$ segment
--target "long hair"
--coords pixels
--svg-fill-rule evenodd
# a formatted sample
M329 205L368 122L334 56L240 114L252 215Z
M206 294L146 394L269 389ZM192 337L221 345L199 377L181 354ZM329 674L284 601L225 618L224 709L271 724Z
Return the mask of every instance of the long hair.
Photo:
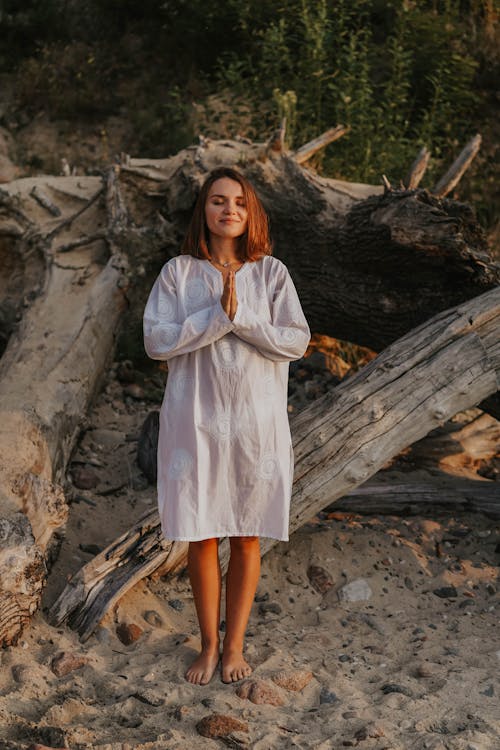
M180 254L189 254L197 258L209 259L210 255L207 241L209 236L205 215L205 205L211 185L219 178L226 177L237 181L241 186L248 216L246 230L238 239L237 252L241 261L253 261L265 255L272 255L273 250L269 232L269 221L265 210L251 183L238 171L231 167L222 166L211 170L201 187L185 237L181 247Z

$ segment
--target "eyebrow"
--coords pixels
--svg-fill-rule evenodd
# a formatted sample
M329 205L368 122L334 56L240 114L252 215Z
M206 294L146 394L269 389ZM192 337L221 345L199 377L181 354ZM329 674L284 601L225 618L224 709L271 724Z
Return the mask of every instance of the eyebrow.
M223 194L211 194L210 197L221 197L223 198L228 197ZM240 194L235 197L237 198L241 198L245 197L241 194Z

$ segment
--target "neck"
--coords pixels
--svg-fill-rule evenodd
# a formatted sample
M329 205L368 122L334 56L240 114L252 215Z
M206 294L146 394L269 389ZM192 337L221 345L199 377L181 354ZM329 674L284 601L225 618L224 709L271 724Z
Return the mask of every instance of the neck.
M209 244L209 250L211 258L221 263L228 262L235 262L239 261L237 256L238 242L236 238L224 238L215 236L211 236Z

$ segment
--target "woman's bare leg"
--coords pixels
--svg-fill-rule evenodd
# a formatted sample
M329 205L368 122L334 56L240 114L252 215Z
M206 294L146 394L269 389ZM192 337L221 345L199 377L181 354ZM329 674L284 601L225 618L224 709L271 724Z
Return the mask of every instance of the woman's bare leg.
M243 657L244 637L260 574L260 549L259 536L251 537L230 537L231 555L226 577L226 632L223 643L222 666L222 682L233 682L249 675L253 670Z
M205 540L189 543L188 554L188 570L200 627L202 649L200 654L186 671L185 676L188 681L197 684L205 684L209 682L218 664L220 643L219 633L220 617L221 585L221 573L218 554L218 538L211 538Z

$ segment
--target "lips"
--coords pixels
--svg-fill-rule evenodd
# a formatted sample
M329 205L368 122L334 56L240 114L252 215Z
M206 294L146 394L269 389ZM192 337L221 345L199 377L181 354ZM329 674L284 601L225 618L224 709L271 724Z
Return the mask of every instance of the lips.
M232 220L228 219L230 220L221 220L221 223L239 223L235 221L237 220Z

